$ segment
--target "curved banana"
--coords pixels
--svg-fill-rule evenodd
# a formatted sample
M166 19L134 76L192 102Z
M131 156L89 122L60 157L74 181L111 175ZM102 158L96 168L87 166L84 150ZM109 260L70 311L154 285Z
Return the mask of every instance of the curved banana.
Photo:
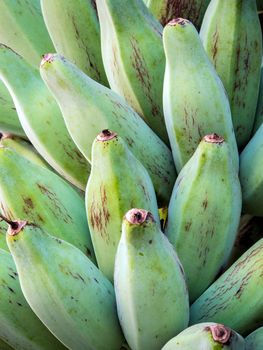
M41 7L45 23L54 45L57 53L61 54L79 67L82 71L93 79L104 85L108 84L102 61L100 39L100 28L96 8L96 2L93 0L41 0Z
M118 246L115 263L114 282L119 320L129 346L134 350L143 350L147 349L158 350L172 337L187 327L189 319L189 306L188 293L184 277L184 273L175 250L161 231L152 214L144 209L131 209L126 214L123 220L121 239Z
M86 207L89 226L94 249L99 268L109 280L113 281L114 264L117 247L121 236L121 230L123 217L128 210L133 206L142 207L152 212L155 219L159 224L159 218L157 202L153 186L150 178L146 170L143 166L134 156L120 136L109 130L103 130L93 142L92 153L92 170L88 182L86 190Z
M81 189L85 189L90 167L86 160L80 153L71 138L66 128L60 111L58 105L40 77L39 72L31 66L20 56L10 49L3 45L0 45L0 77L4 82L8 89L12 97L16 107L20 121L29 139L40 154L59 174Z
M25 297L31 308L52 333L68 348L72 350L91 350L95 349L106 350L113 350L120 349L124 340L118 322L114 290L112 285L89 259L78 249L66 242L50 235L35 225L31 225L21 221L13 223L8 232L7 239L8 246L16 264L22 290Z
M262 56L262 37L261 28L257 12L256 0L211 0L204 17L200 32L200 36L205 49L226 89L230 104L233 124L237 142L239 148L243 148L249 140L252 130L255 116L260 80L260 71Z
M83 199L72 187L56 174L31 162L13 150L5 147L0 147L0 205L1 211L8 219L20 218L24 218L34 223L38 223L41 227L76 246L86 254L91 260L95 261L95 258L90 237L85 210L85 204Z
M245 339L246 345L246 350L262 350L263 348L263 327L261 327L256 330L248 335Z
M231 329L221 324L214 323L202 323L191 326L184 330L179 334L175 337L170 340L161 350L214 350L218 349L227 350L245 350L245 342L242 336L237 333Z
M208 286L212 283L219 272L226 263L229 257L236 238L241 212L242 200L240 184L236 170L233 165L229 147L222 137L212 134L204 137L193 155L179 174L175 184L168 208L168 217L165 232L169 240L174 246L185 271L189 294L190 302L192 302L204 292Z
M179 18L168 23L164 29L163 36L164 48L166 56L166 65L164 81L163 101L166 124L174 159L175 165L178 173L194 152L202 138L207 134L216 133L221 136L228 142L235 166L238 170L238 151L232 124L230 106L223 86L216 72L204 50L197 31L193 25L187 20Z
M162 42L162 27L159 23L148 10L142 0L131 0L127 1L119 0L96 0L101 30L101 38L102 56L105 69L110 86L112 90L123 96L130 105L165 143L169 144L168 138L163 115L162 99L164 68L165 70L165 60Z
M160 202L168 203L170 195L175 178L175 171L171 153L169 149L120 96L114 92L91 79L81 71L74 65L61 56L56 54L49 54L43 58L40 70L43 79L56 98L60 107L67 126L74 141L81 151L90 162L91 158L91 150L93 141L101 130L106 129L113 130L121 136L133 153L145 167L151 177L156 193L157 197Z

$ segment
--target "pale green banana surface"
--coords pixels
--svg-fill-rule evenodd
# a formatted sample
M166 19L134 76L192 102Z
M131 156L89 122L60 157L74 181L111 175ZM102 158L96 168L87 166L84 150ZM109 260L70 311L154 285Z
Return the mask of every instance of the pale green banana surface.
M239 335L239 334L223 325L212 323L202 323L194 325L184 330L179 334L168 342L161 350L245 350L245 342L242 336Z
M188 293L181 264L173 247L155 222L153 217L149 212L139 209L131 209L125 216L123 220L122 235L118 247L115 263L114 283L117 303L118 315L126 339L130 347L134 350L158 350L172 337L187 327L189 319L189 308Z
M14 235L7 235L8 245L15 262L19 276L21 287L27 301L35 313L54 335L68 348L72 350L119 350L124 340L119 325L117 316L114 290L112 285L89 259L79 250L67 242L53 237L35 225L25 225L18 233L8 231Z
M95 261L95 258L90 237L85 210L85 203L83 199L72 187L56 174L48 170L33 163L9 148L0 147L0 200L1 212L9 219L24 219L34 223L38 224L49 232L75 245L85 253L91 260Z
M0 292L1 296L0 301L0 338L15 349L18 350L61 350L65 348L46 328L30 308L21 290L17 270L11 254L1 249L0 250ZM0 349L3 349L0 343Z
M261 28L257 12L256 0L211 0L204 17L200 32L200 36L205 49L226 89L230 104L233 124L238 146L242 149L249 140L252 131L256 110L260 79L260 69L262 57L262 37Z
M235 166L238 170L238 151L232 124L230 106L223 86L215 70L205 52L198 34L195 28L189 21L182 19L178 19L170 22L164 29L163 36L164 47L166 56L166 65L164 83L163 99L165 120L176 168L178 173L192 155L203 137L208 134L215 133L221 136L228 142Z
M8 252L9 252L9 249L6 243L6 234L8 226L4 220L0 220L0 249L4 250Z
M61 54L75 64L85 73L95 80L107 86L108 84L102 61L100 39L100 28L96 8L96 2L92 0L41 0L41 6L46 26L51 37L57 53Z
M79 188L85 189L90 167L88 163L78 150L71 138L67 130L58 105L40 77L38 70L29 65L23 58L10 49L3 45L0 45L0 77L4 82L12 97L16 107L20 121L29 139L37 150L48 163L62 176Z
M153 186L150 178L146 170L140 162L136 159L120 136L115 133L105 130L94 139L92 150L92 170L88 182L86 192L86 207L89 226L94 249L99 268L104 274L108 278L113 282L114 264L116 251L121 235L123 217L128 210L134 207L142 207L152 212L157 223L159 223L159 218L157 202Z
M263 348L263 327L261 327L256 330L248 335L245 339L246 345L246 350L262 350Z
M60 107L68 129L74 141L86 158L91 162L91 155L92 143L100 131L104 129L110 129L119 134L127 144L136 157L144 166L148 172L152 180L158 200L166 204L169 200L170 195L175 178L175 171L171 152L168 148L123 99L114 92L91 79L81 71L74 65L61 56L56 55L47 55L43 60L41 66L41 76L54 95Z
M192 302L203 293L213 281L226 262L229 257L236 238L241 212L242 200L240 184L236 170L233 164L228 144L221 137L212 134L204 137L193 155L180 172L175 184L168 208L168 217L165 232L169 240L174 246L185 271L190 300Z
M233 329L244 336L250 333L258 327L262 325L263 321L263 300L262 296L263 284L263 276L262 272L263 262L263 239L261 239L249 249L202 294L192 305L190 309L190 324L205 322L219 322Z

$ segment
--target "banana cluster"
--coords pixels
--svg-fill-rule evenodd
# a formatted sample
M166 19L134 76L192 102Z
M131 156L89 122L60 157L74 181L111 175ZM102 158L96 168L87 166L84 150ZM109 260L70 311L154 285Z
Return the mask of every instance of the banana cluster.
M263 350L263 122L262 17L263 1L245 0L1 0L0 5L0 350L216 350Z

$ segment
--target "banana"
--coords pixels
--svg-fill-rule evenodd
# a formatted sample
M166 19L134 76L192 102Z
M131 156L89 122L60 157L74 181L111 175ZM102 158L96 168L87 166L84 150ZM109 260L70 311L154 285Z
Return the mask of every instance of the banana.
M6 234L8 226L6 222L0 218L0 249L4 250L8 252L9 252L9 249L6 243ZM1 350L1 346L0 348Z
M8 219L25 218L34 223L39 223L44 229L73 244L85 253L91 260L95 260L85 212L85 203L82 197L66 182L54 173L33 163L9 148L0 147L0 205L1 211Z
M166 144L169 144L163 114L162 99L164 68L165 70L165 60L161 36L162 36L162 27L159 23L148 10L142 0L131 0L127 1L119 0L96 0L101 30L101 37L102 57L106 73L111 89L124 97L131 106Z
M164 48L166 56L166 65L164 81L163 101L166 124L176 168L179 172L192 155L203 137L208 134L213 133L220 135L228 142L235 166L238 170L238 151L232 124L230 106L223 86L216 72L204 50L197 31L193 25L187 20L180 18L168 23L164 29L163 36Z
M1 249L0 250L0 289L1 293L0 304L0 338L15 349L20 350L62 350L66 348L46 329L46 328L33 312L23 296L20 285L16 268L11 254Z
M53 45L46 28L41 11L40 0L0 0L0 43L10 47L20 55L24 57L28 62L38 68L41 58L41 56L47 52L54 51Z
M229 257L236 238L241 212L242 200L241 190L237 172L233 166L230 150L224 139L216 134L212 134L204 137L193 155L183 168L177 179L173 190L168 209L168 218L165 232L169 240L174 246L185 271L189 294L190 302L192 302L204 292L208 286L212 283L219 272L226 263Z
M68 129L74 141L86 158L91 162L91 155L92 143L100 131L106 129L113 130L120 135L140 162L144 165L152 180L159 202L168 203L175 179L175 171L171 153L167 147L121 97L111 90L99 84L80 71L77 67L61 56L56 54L49 54L43 58L40 69L42 78L54 95L60 107Z
M243 205L243 212L249 214L259 216L263 216L263 175L262 168L263 146L263 123L255 134L250 140L242 152L240 156L240 180L242 189Z
M245 350L245 342L242 336L225 326L220 324L214 323L200 323L187 328L175 337L168 342L161 350L213 350L219 349L226 350Z
M118 246L115 263L114 282L119 320L129 346L134 350L158 350L172 337L187 327L189 319L189 306L188 293L184 277L184 273L176 253L173 247L161 231L152 214L146 210L140 209L131 209L126 214L123 220L121 239Z
M23 58L10 49L3 45L0 45L0 77L3 81L8 89L12 97L16 107L21 124L29 139L40 154L58 173L76 186L83 190L85 189L88 176L90 170L90 166L74 144L66 128L60 111L55 100L45 85L40 76L38 71L27 63Z
M233 329L244 336L263 324L263 300L262 296L263 282L262 265L263 267L263 239L261 239L248 250L203 293L192 305L190 309L190 325L202 322L217 322L222 323Z
M199 29L201 25L203 17L210 0L144 0L144 1L151 12L160 22L164 26L170 21L175 18L183 18L187 19L192 22L197 29Z
M260 77L260 82L259 93L257 103L256 113L255 118L253 129L253 133L254 135L263 122L263 60L262 58Z
M121 234L122 220L124 215L130 208L135 206L145 208L153 213L156 222L159 222L159 218L157 202L153 186L150 178L147 172L143 166L134 156L128 148L124 141L115 133L108 130L103 130L93 142L92 153L92 170L88 182L86 192L86 207L89 226L94 249L99 268L109 280L113 281L114 265L115 257L118 244Z
M102 61L100 42L100 28L97 15L95 0L71 0L67 1L61 0L41 0L41 6L44 19L46 26L51 37L57 53L61 54L75 64L85 73L95 80L107 86L108 84Z
M231 107L232 119L238 147L242 149L249 140L252 130L255 116L260 79L260 71L262 56L262 34L257 12L256 0L211 0L204 17L200 32L200 36L205 49L226 89Z
M263 348L263 327L261 327L259 328L250 334L245 338L246 346L246 350L262 350Z
M7 241L10 251L14 259L19 277L22 290L27 301L34 312L53 334L68 348L72 350L91 350L95 349L106 350L119 350L124 339L121 332L117 316L114 290L112 285L89 259L79 250L69 243L54 237L35 225L26 224L22 221L13 223L8 232Z

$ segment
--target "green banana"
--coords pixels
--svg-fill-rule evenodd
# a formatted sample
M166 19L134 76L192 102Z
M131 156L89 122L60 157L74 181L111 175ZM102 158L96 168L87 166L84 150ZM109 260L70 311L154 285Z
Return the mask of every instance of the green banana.
M259 328L250 334L245 338L246 346L246 350L262 350L263 348L263 327L261 327Z
M241 213L242 199L240 184L237 173L233 165L229 147L222 137L212 134L204 137L193 155L181 171L177 179L173 190L168 209L168 219L165 232L169 240L174 246L185 271L189 294L190 302L192 302L204 292L207 287L211 284L228 259L235 241Z
M14 101L20 121L29 139L40 154L58 173L76 186L84 190L85 189L90 167L73 142L66 128L60 111L55 100L43 82L39 74L38 70L29 65L23 58L10 49L3 45L0 45L0 77L4 82L8 89Z
M244 336L263 324L263 300L262 296L263 282L262 265L263 267L263 239L261 239L256 243L246 252L225 272L193 303L190 309L190 324L205 322L217 322L222 323L233 329Z
M231 113L228 100L223 86L216 72L204 50L197 31L193 25L187 20L179 18L168 23L164 29L163 36L164 48L166 56L166 65L164 81L163 101L166 124L174 159L175 165L178 173L194 152L202 138L206 135L212 133L216 133L224 138L228 143L231 150L233 160L236 168L238 169L238 152L231 117Z
M57 53L61 54L75 64L85 73L95 80L107 86L108 84L104 69L101 55L100 38L100 28L97 15L95 0L70 0L66 1L62 0L41 0L41 6L44 19L46 26L51 37Z
M10 253L0 249L0 289L1 293L0 304L0 338L15 349L20 350L63 350L65 348L46 328L33 312L26 301L22 293L14 261ZM2 350L1 345L0 348Z
M53 237L35 225L27 224L23 226L21 222L16 222L8 232L7 239L8 246L16 264L22 290L25 297L31 308L52 333L68 348L72 350L113 350L120 349L124 340L118 322L114 290L112 285L89 259L79 250L67 242Z
M214 323L201 323L192 326L186 329L179 334L168 342L161 350L220 350L245 350L245 342L242 336L225 326L220 324Z
M204 14L208 5L211 0L144 0L144 1L151 12L160 22L164 27L170 20L177 18L184 18L190 20L198 30L200 28Z
M123 220L122 233L116 256L114 278L118 315L125 337L130 347L134 350L143 350L147 349L158 350L172 337L187 327L189 319L189 306L188 293L184 277L184 273L175 250L161 231L152 214L144 209L131 209L126 214Z
M0 249L4 250L8 252L9 252L9 249L6 243L6 233L8 226L6 222L0 218ZM0 348L1 350L1 346Z
M205 49L226 89L230 104L232 115L232 119L237 142L239 148L243 148L249 140L252 130L255 116L260 79L260 69L262 57L262 34L257 12L256 0L211 0L206 12L204 18L200 32L200 36Z
M255 134L250 140L242 152L240 156L240 180L242 189L243 205L243 212L249 214L259 216L263 216L263 175L262 168L263 146L263 123Z
M14 350L14 348L13 348L7 344L7 343L0 339L0 349L3 350Z
M162 27L159 23L148 10L142 0L131 0L127 1L119 0L96 0L101 30L101 38L102 56L105 69L111 89L124 97L131 106L144 120L165 143L169 144L168 138L163 115L162 99L164 68L165 70L165 60L161 36L162 36Z
M99 268L109 280L113 281L114 265L115 257L118 244L121 234L122 220L125 213L132 207L142 207L152 212L156 222L159 222L159 218L157 202L153 186L150 178L147 172L141 163L136 159L120 136L115 133L108 130L103 130L93 142L92 153L92 170L88 182L86 192L86 205L88 221L93 245Z
M41 59L41 56L47 52L54 51L53 45L46 28L41 11L40 0L0 0L0 43L10 47L27 60L31 64L38 67Z
M74 65L61 56L56 54L53 55L49 54L43 58L40 70L43 79L54 95L60 107L67 126L74 141L81 151L90 162L91 158L91 150L93 141L101 130L106 129L114 130L122 137L139 161L144 165L152 180L159 202L168 203L175 177L175 171L171 153L166 146L131 108L124 99L111 90L99 84L84 74Z
M263 59L262 59L260 75L260 82L259 93L257 103L256 113L255 118L253 130L253 134L255 134L263 122Z
M86 217L84 200L70 185L54 173L31 162L13 150L8 148L0 147L0 203L1 211L8 219L21 218L25 218L34 223L39 223L44 229L73 244L85 253L90 259L95 260Z

